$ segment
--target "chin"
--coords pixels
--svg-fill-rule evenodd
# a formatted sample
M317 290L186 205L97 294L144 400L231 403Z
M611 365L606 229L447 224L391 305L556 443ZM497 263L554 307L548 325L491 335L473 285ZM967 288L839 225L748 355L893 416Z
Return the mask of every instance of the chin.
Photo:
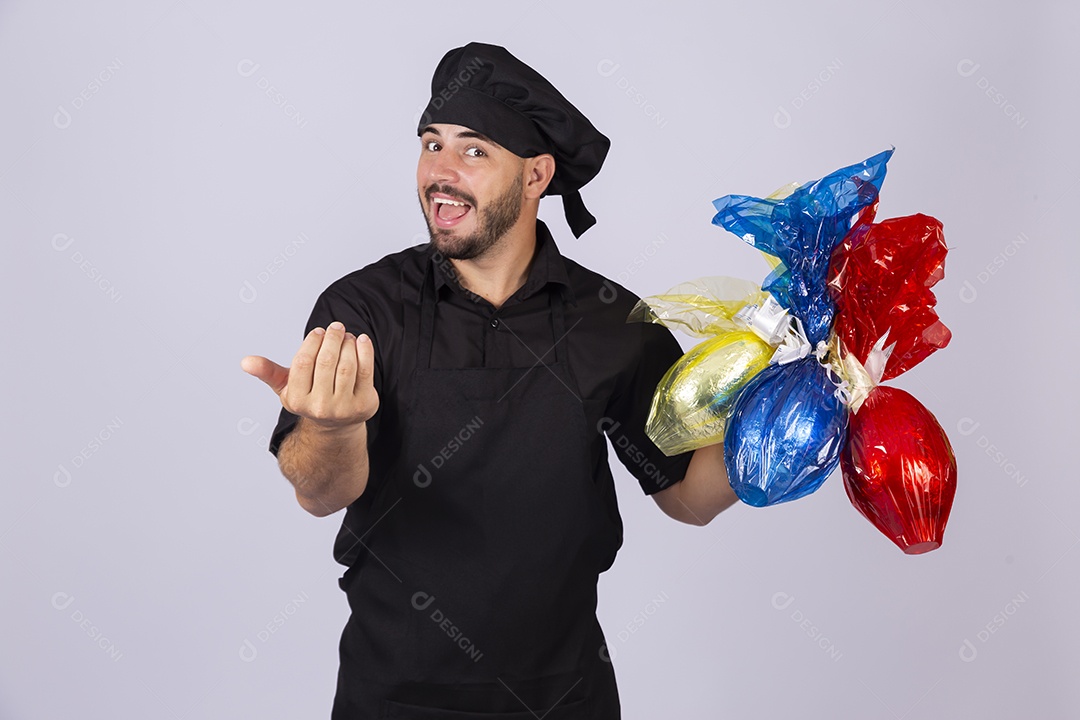
M453 233L448 233L444 230L436 229L433 231L429 226L429 236L430 242L440 253L446 257L456 259L467 259L460 256L464 253L472 250L471 243L468 242L469 238L458 236Z

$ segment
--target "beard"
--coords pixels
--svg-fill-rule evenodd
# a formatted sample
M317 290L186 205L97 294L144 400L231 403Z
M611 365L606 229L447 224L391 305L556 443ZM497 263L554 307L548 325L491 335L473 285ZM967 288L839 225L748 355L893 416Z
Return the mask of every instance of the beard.
M521 176L517 175L514 181L506 191L491 201L483 211L478 208L474 198L455 191L451 188L434 185L428 189L428 198L432 192L441 192L460 199L472 206L472 211L476 212L476 229L471 235L457 236L454 228L446 229L438 228L428 216L421 200L421 208L428 226L430 241L443 256L453 259L464 260L476 258L491 249L516 223L520 216L523 203L522 193L523 185ZM429 203L435 213L438 209L433 203Z

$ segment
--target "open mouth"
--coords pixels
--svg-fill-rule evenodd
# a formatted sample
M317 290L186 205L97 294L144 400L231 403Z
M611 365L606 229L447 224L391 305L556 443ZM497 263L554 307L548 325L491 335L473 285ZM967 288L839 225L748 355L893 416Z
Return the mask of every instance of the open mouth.
M432 201L434 208L434 214L436 225L441 228L447 228L452 227L458 224L468 215L472 208L472 206L462 201L452 199L445 197L433 197Z

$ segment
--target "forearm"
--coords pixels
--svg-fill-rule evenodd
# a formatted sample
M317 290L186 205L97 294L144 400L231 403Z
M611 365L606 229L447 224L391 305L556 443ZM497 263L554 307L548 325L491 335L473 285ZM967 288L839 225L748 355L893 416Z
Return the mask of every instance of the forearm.
M736 503L738 498L730 486L723 457L723 445L719 444L696 450L686 477L680 484L680 499L683 505L690 510L695 517L707 523L721 512Z
M684 523L696 525L706 525L721 512L735 503L738 499L729 483L723 456L723 443L695 450L686 474L683 480L654 495L654 499L663 511L672 518Z
M360 496L366 487L369 471L366 423L331 429L323 429L301 416L296 428L286 436L279 449L278 460L282 473L294 486L298 502L305 510L318 517L329 515L347 506Z

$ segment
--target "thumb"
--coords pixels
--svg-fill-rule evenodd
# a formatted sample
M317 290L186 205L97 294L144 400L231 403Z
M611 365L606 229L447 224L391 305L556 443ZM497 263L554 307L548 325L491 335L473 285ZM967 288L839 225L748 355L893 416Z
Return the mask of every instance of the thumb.
M241 362L241 368L246 372L265 382L279 396L286 386L289 378L289 368L277 364L267 358L260 356L246 356Z

